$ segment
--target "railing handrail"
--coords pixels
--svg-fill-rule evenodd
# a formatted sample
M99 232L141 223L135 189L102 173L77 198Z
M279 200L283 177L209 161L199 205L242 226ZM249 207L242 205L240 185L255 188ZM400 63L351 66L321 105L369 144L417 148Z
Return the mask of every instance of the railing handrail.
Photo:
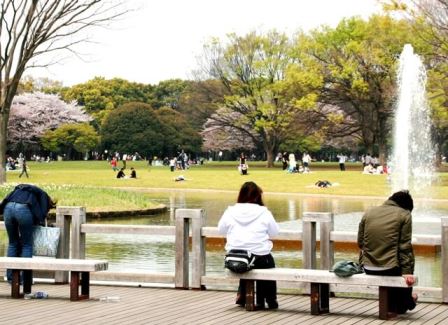
M81 224L81 232L86 234L90 233L105 234L155 235L168 236L175 236L175 226L136 225L116 224ZM441 246L441 235L429 235L417 234L412 236L412 243L416 245L427 246ZM330 235L331 241L338 242L357 243L357 232L351 231L331 231ZM271 238L274 240L295 241L302 240L303 231L297 230L280 230L279 234ZM218 238L225 238L225 235L219 234L217 227L207 226L202 228L201 235L205 237ZM0 227L5 230L4 222L0 221Z
M415 244L425 246L441 246L441 235L426 235L418 234L412 236L412 243ZM357 243L357 232L351 231L334 231L334 230L330 232L330 239L335 242ZM272 237L273 240L277 240L292 241L302 240L303 231L287 230L280 230L279 234ZM225 238L226 236L219 233L217 227L206 226L202 228L201 235L208 238Z
M174 236L175 234L175 226L163 226L141 225L109 224L82 224L80 229L82 233L113 234L141 235L151 235Z

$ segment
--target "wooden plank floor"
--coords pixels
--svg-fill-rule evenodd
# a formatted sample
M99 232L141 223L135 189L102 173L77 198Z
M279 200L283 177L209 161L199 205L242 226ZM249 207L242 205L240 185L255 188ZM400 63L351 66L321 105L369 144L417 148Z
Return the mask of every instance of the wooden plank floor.
M33 291L46 291L50 298L39 300L10 299L10 286L3 282L0 286L0 324L62 324L66 325L83 324L223 324L277 324L311 324L315 325L360 324L448 324L448 305L420 303L414 311L390 321L382 321L378 319L378 302L374 300L339 298L332 298L330 302L331 314L315 316L309 314L309 296L279 295L280 309L273 311L265 311L247 312L242 308L233 304L235 293L220 291L199 291L158 288L144 288L113 286L91 286L91 301L69 302L69 285L37 284L33 285ZM98 299L105 296L119 296L120 302L103 302Z

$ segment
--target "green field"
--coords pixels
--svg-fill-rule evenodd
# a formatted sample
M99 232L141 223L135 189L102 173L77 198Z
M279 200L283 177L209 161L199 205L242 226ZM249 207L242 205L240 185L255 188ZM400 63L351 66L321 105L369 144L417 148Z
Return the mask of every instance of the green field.
M29 162L29 169L30 178L18 178L18 171L7 171L7 184L0 188L0 194L4 195L17 183L32 183L43 187L53 196L57 198L59 205L79 205L86 206L88 210L113 210L146 208L152 205L141 191L120 191L115 188L160 188L226 190L238 191L242 183L249 180L254 181L262 187L265 193L273 192L334 195L353 196L377 196L384 197L391 193L386 175L366 175L361 173L362 167L359 163L347 164L347 171L341 173L337 163L312 163L310 174L289 174L282 170L279 165L273 168L265 168L263 162L249 162L249 175L240 175L237 170L237 162L208 162L203 165L191 166L188 170L171 172L168 167L149 167L145 161L127 162L127 173L131 167L135 167L138 179L117 179L108 162L104 161L65 161L61 162L41 163ZM448 199L448 172L438 172L436 180L430 190L425 192L432 198L441 199ZM318 188L313 185L319 180L328 180L334 185L329 188ZM174 177L182 175L187 179L181 182L175 182Z

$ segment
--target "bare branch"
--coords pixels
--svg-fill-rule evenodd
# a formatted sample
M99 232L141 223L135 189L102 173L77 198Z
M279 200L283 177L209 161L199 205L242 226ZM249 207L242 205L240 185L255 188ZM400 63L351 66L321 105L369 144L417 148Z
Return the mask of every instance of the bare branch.
M130 11L123 7L123 0L3 0L0 5L0 166L4 166L6 149L7 125L10 109L21 78L25 70L30 67L47 66L53 62L41 63L33 59L59 51L66 51L72 54L78 55L74 47L86 40L85 31L92 28L107 25ZM5 181L4 169L0 168L0 183Z

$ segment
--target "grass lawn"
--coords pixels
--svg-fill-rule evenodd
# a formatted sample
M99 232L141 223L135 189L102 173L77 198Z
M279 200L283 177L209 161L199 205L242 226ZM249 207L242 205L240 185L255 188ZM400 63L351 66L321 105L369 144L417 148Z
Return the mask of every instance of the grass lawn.
M108 162L104 161L65 161L61 162L41 163L29 162L30 172L30 178L19 178L16 171L7 173L7 185L0 189L0 194L5 194L15 183L28 182L42 186L53 196L59 199L59 205L79 205L86 206L88 210L140 208L146 208L150 204L144 194L136 192L132 193L118 191L113 188L162 188L216 190L225 190L238 191L242 183L249 180L253 181L260 185L265 192L273 192L357 196L377 196L384 197L390 194L390 190L387 179L387 175L365 175L361 173L362 167L359 163L347 164L347 171L341 173L337 163L312 163L310 174L288 174L278 166L270 169L264 167L264 162L249 162L249 175L244 176L239 174L237 170L237 162L207 162L203 165L193 166L189 170L171 172L168 167L149 167L146 161L128 162L126 172L129 173L129 167L135 167L138 179L117 179ZM436 181L428 193L431 198L444 199L448 198L448 173L444 171L438 173ZM335 185L329 188L318 188L313 185L319 180L327 180ZM182 175L187 179L181 182L175 182L174 177Z

